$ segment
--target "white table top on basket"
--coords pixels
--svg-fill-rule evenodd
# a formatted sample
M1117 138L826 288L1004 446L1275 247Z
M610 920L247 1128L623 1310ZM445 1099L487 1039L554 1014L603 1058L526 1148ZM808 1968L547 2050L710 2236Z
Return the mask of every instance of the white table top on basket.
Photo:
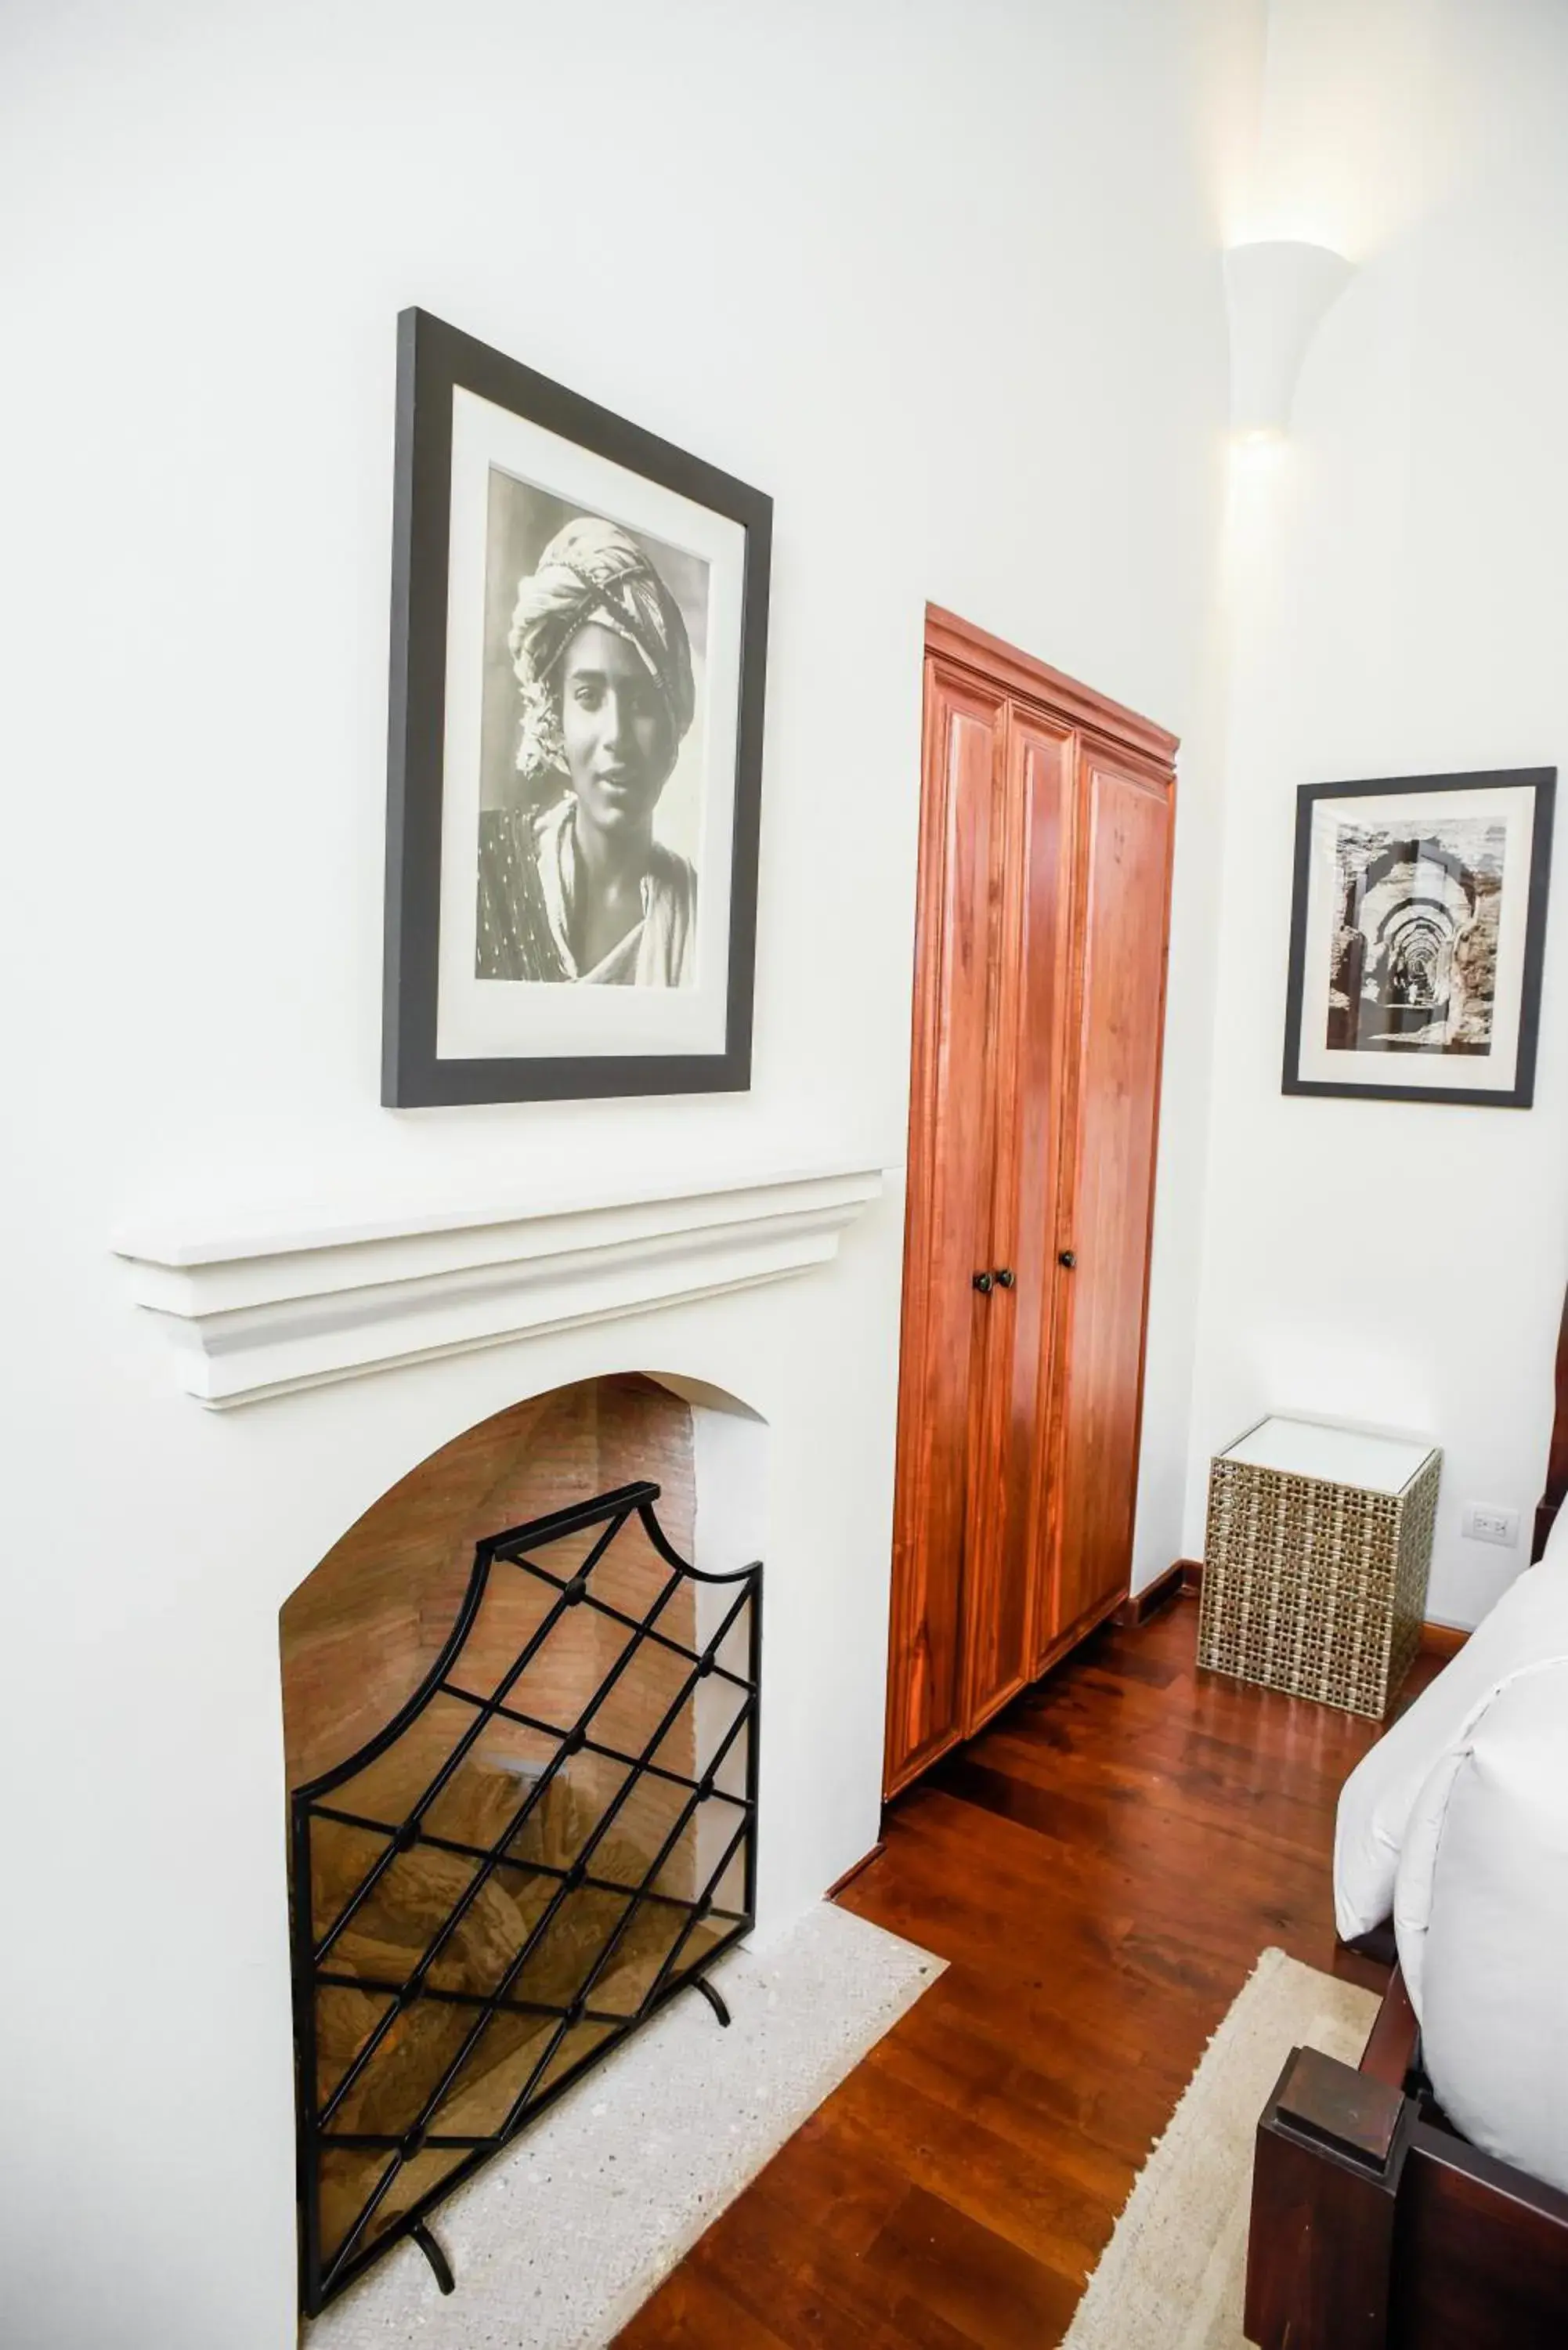
M1271 1416L1223 1451L1220 1459L1390 1495L1401 1492L1430 1458L1434 1448L1421 1441L1379 1436L1354 1430L1284 1417Z

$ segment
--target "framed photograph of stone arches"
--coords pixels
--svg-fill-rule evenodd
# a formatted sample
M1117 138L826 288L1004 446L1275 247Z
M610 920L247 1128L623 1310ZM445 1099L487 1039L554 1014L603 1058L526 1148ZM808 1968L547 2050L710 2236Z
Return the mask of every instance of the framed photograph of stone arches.
M381 1097L391 1107L745 1089L749 1087L772 502L764 494L417 308L400 317Z
M1303 785L1298 797L1283 1079L1285 1093L1524 1107L1532 1102L1549 889L1555 769L1535 768Z

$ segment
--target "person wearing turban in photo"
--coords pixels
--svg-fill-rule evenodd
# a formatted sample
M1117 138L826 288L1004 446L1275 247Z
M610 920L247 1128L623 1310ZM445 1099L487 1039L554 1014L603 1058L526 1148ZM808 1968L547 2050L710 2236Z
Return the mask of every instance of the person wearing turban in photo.
M681 610L645 551L629 534L607 520L580 515L556 532L519 588L508 642L523 702L517 762L525 787L521 807L481 812L476 974L481 979L679 986L693 977L696 875L691 864L653 837L654 813L694 713L691 645Z

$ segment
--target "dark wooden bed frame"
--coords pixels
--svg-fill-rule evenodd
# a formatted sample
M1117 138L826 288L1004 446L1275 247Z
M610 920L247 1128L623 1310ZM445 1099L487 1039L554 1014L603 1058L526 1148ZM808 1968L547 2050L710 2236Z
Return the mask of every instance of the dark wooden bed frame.
M1244 2334L1261 2350L1564 2350L1568 2343L1568 2196L1481 2152L1457 2132L1438 2109L1421 2070L1417 2021L1397 1964L1358 2069L1309 2048L1293 2050L1258 2124L1246 2288ZM1555 1362L1555 1410L1545 1491L1536 1513L1532 1559L1538 1560L1568 1491L1568 1304L1565 1307ZM1378 1954L1378 1936L1355 1946L1365 1954Z

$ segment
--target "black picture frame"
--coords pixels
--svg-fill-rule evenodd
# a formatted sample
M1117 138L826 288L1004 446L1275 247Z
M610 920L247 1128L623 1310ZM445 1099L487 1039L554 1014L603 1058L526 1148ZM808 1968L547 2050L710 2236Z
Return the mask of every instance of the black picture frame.
M1284 1094L1324 1097L1411 1101L1476 1107L1526 1108L1532 1107L1549 896L1556 774L1554 766L1310 784L1298 788L1282 1079ZM1420 806L1445 794L1524 789L1534 793L1519 1007L1518 1041L1511 1087L1438 1087L1419 1082L1426 1053L1390 1051L1376 1065L1387 1070L1409 1068L1409 1082L1364 1082L1303 1077L1300 1075L1309 921L1309 890L1314 810L1323 802L1407 798L1414 819Z
M771 497L417 307L399 316L384 950L382 1104L400 1107L747 1090L751 1077L758 854L772 527ZM459 387L740 525L744 536L724 1038L719 1051L441 1058L437 1046L453 396Z

